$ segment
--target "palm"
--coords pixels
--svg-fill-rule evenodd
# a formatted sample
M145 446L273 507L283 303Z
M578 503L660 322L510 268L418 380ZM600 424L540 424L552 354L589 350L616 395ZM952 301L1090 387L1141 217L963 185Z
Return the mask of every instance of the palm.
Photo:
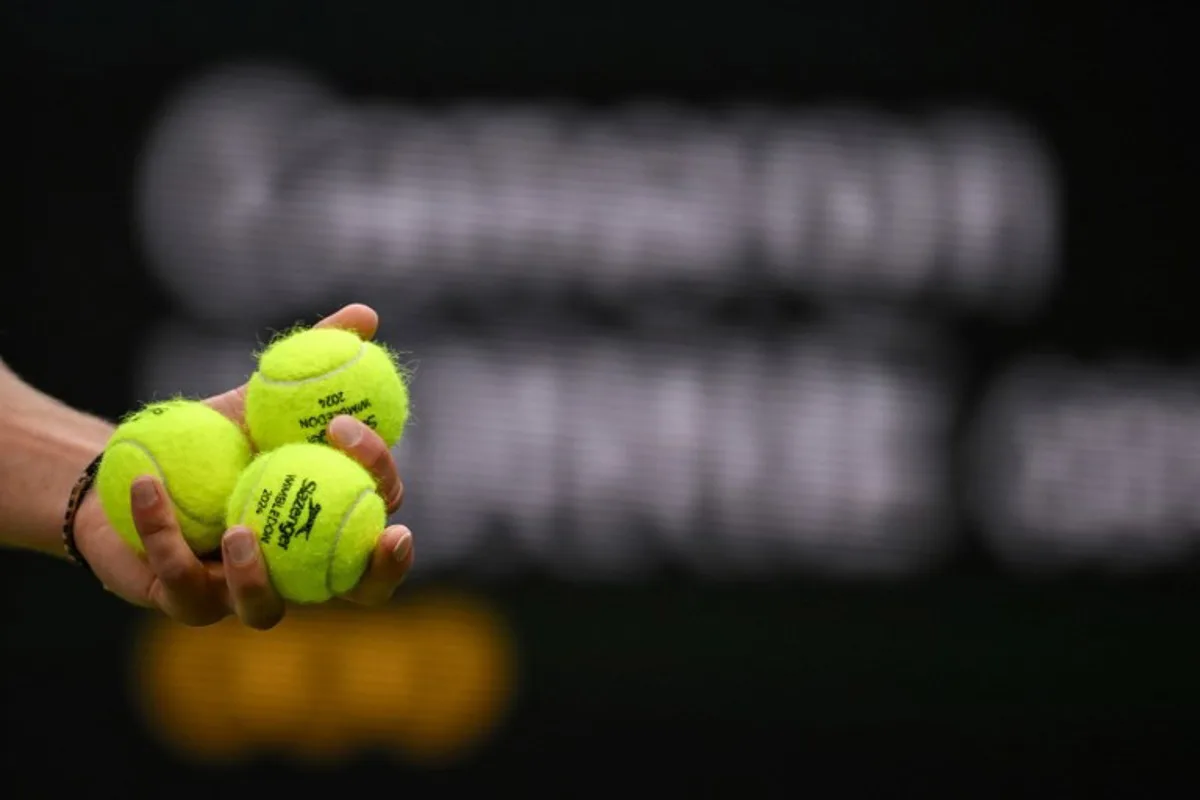
M160 608L172 617L189 617L181 620L190 624L201 624L194 613L181 614L181 609L173 608L170 596L163 591L165 584L144 559L133 551L107 521L93 493L82 505L77 520L77 538L85 538L88 543L87 559L106 588L131 603L139 606ZM207 613L215 613L215 609L228 600L223 565L219 559L206 559L202 561L207 586L204 593L213 597L212 609L202 609Z

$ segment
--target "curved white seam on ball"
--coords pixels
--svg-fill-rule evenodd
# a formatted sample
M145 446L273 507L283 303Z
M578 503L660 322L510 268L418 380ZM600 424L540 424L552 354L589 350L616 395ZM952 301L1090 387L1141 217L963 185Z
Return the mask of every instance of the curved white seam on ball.
M349 505L334 534L327 562L327 569L325 583L326 589L333 594L332 575L338 545L342 534L351 516L363 499L374 492L373 487L361 491L357 498Z
M247 496L238 519L238 525L247 525L246 519L248 511L257 495L254 490L258 489L261 485L263 476L269 463L274 457L277 451L269 454L258 467L258 471L253 484L247 492Z
M321 374L300 379L288 380L275 379L267 376L260 370L255 373L263 383L274 386L299 386L311 382L323 380L353 366L362 359L367 350L367 342L361 342L359 351L353 357L337 367Z
M224 524L223 514L218 518L208 517L194 513L174 497L164 471L151 451L144 444L132 439L117 439L108 445L108 449L121 444L130 445L140 450L150 461L154 467L162 484L174 506L186 516L197 522L208 525Z

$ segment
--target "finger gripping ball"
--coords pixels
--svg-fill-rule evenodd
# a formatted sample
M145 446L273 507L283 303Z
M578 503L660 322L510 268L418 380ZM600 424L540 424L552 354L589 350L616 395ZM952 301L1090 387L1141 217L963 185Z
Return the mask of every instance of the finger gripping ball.
M258 450L267 451L285 444L299 442L324 443L328 423L337 415L352 415L373 428L391 448L400 440L408 416L409 400L404 378L393 355L382 346L361 339L351 331L327 328L315 328L287 335L270 344L259 357L257 369L249 381L246 396L246 423Z
M294 443L261 454L244 470L228 502L226 526L244 525L256 533L272 583L283 598L299 603L321 603L353 589L364 574L376 544L386 525L386 506L376 491L373 477L353 459L337 450L320 444Z
M135 551L141 552L143 547L133 522L130 492L133 480L147 474L159 480L173 505L176 518L185 538L196 553L203 554L218 549L224 529L224 513L227 499L243 469L250 463L252 456L250 443L238 425L202 402L186 400L173 400L149 404L124 420L115 430L105 448L96 478L96 486L102 506L111 525Z

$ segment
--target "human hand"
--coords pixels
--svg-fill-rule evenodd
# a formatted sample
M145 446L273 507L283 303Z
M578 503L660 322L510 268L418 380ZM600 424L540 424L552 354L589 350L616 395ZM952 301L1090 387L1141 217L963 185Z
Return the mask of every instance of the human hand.
M137 555L108 523L95 491L90 491L79 507L75 524L77 547L108 590L136 605L158 609L183 624L197 626L210 625L232 614L249 627L268 630L283 618L287 606L273 588L255 534L246 527L233 527L223 535L220 553L207 557L196 557L185 540L161 483L149 475L136 479L131 491L134 521L146 553ZM341 415L330 422L328 441L360 463L373 475L390 514L399 509L405 490L388 446L373 430L353 417ZM377 605L387 601L403 580L413 562L412 535L407 526L395 525L384 530L362 581L342 599L362 605ZM368 306L354 303L319 321L316 326L350 329L367 341L375 336L379 316ZM226 416L244 427L245 384L204 401Z

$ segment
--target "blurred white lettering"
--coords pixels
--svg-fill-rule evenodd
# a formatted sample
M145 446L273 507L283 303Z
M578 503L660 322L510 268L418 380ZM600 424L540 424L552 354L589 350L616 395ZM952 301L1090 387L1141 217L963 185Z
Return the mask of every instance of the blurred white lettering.
M1025 311L1038 301L1055 267L1058 224L1057 181L1050 160L1033 134L1012 118L951 111L918 121L833 110L690 110L663 102L589 112L551 106L462 106L443 111L344 106L295 76L230 70L193 87L167 112L144 155L140 199L143 234L157 273L196 314L263 324L263 291L271 291L271 307L319 301L329 292L350 287L413 301L427 294L487 294L482 287L496 280L541 291L580 288L627 303L658 282L685 283L702 292L721 294L754 263L785 288L821 297L881 294L891 301L922 294L987 311Z
M430 534L421 539L420 570L539 570L579 578L624 578L667 563L710 575L816 570L850 574L908 573L925 567L944 549L949 519L945 464L948 399L936 369L892 363L868 347L817 333L775 352L743 343L707 342L691 347L633 347L614 340L582 340L575 343L467 342L423 348L413 399L415 414L399 456L410 490L402 518ZM205 394L243 378L250 365L244 350L222 339L207 339L181 330L154 337L143 373L142 394ZM212 385L196 384L199 362L215 377Z
M1019 367L995 389L985 409L974 453L975 510L998 554L1016 565L1042 568L1085 563L1119 570L1171 562L1194 546L1200 515L1200 381L1146 366L1085 367L1045 362Z

